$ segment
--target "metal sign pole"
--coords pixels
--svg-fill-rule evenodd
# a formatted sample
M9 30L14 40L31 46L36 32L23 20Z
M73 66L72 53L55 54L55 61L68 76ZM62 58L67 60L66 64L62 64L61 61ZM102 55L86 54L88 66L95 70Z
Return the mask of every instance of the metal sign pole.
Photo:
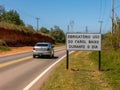
M69 52L70 51L66 50L66 56L67 54L66 59L66 68L68 71L69 67Z
M99 66L98 64L98 70L101 71L101 51L98 51L99 56L98 54L99 58L98 56L99 61L98 59Z
M69 67L69 50L66 50L66 68L68 71ZM67 26L68 29L68 33L69 31L69 24L68 27ZM67 40L67 39L66 38L66 40ZM66 44L67 46L67 43Z

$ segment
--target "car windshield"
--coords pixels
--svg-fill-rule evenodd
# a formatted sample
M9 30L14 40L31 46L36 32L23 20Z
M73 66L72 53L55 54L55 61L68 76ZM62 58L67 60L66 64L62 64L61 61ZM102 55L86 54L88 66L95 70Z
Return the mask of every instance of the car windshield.
M48 46L48 44L36 44L36 46Z

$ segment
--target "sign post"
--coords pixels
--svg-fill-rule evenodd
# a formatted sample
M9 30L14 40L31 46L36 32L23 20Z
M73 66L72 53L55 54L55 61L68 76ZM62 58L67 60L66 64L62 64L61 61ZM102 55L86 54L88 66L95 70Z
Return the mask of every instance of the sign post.
M68 59L69 55L68 57L69 53L68 55L69 50L73 51L80 50L85 51L86 50L95 51L99 51L99 64L98 68L100 71L101 63L101 34L99 33L92 33L94 34L88 33L67 33L66 38L66 46L67 50L66 48L67 54L67 59ZM67 65L66 67L68 70L68 62L69 60L67 60Z
M67 49L66 54L67 52L66 63L66 68L68 71L69 67L69 51Z
M99 66L98 64L98 69L100 72L101 68L101 51L98 51L99 56L98 61Z

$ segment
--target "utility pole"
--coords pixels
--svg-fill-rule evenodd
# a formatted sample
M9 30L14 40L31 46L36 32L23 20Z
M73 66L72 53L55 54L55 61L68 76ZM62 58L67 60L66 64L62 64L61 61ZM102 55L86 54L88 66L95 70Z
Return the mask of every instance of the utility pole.
M68 33L69 31L69 24L68 26Z
M85 27L86 30L86 33L88 33L88 27L86 25L86 29Z
M39 25L39 19L41 18L36 18L37 22L37 31L38 33Z
M74 23L73 19L71 22L70 20L71 31L73 32Z
M114 31L114 0L112 0L112 35Z
M102 25L103 21L99 21L100 25L100 32L99 33L103 32L102 31Z

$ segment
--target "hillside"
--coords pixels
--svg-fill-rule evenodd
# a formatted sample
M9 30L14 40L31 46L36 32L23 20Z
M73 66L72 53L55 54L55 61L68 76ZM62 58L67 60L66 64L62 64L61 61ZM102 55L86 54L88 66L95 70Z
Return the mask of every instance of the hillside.
M45 41L46 43L46 41L49 42L54 43L54 41L50 36L41 34L42 33L38 33L34 30L26 27L13 25L14 24L9 24L4 22L0 22L0 39L6 42L8 46L22 46L29 45L33 45L37 42Z

